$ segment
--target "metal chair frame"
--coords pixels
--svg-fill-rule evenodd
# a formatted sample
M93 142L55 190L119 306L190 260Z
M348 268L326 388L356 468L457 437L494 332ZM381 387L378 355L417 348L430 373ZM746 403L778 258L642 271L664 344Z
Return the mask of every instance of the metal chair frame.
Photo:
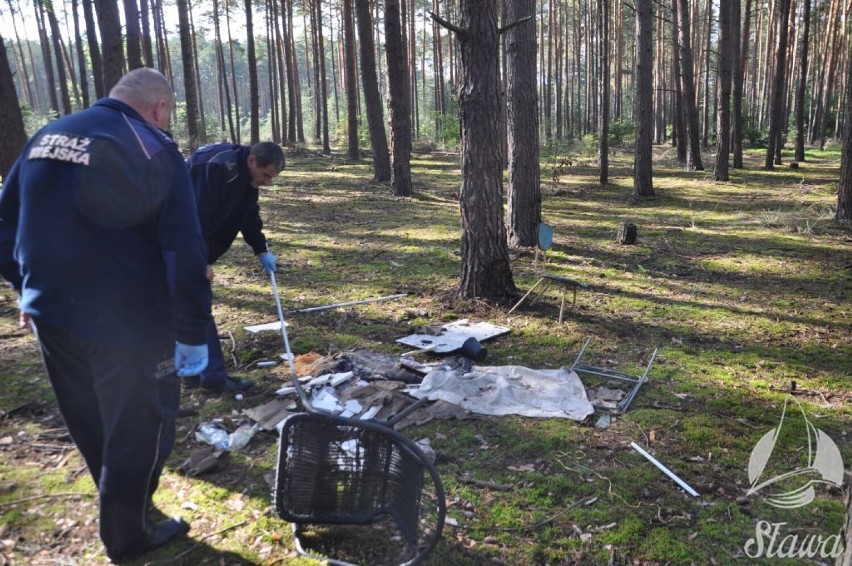
M579 363L583 356L593 337L588 337L570 369L582 377L584 375L599 377L632 383L633 386L624 399L622 399L614 409L609 407L594 403L593 406L597 409L616 415L626 412L628 408L638 393L642 385L647 382L648 375L654 363L658 350L659 349L655 349L643 373L640 377L632 376L628 374L607 368L603 368Z
M543 272L546 261L546 252L552 247L553 239L553 229L548 223L540 222L537 231L537 242L533 267L541 277L530 289L510 310L508 314L514 312L542 283L546 283L534 297L530 304L534 304L551 286L555 285L562 288L558 323L562 323L564 316L564 310L568 288L573 290L572 305L576 305L577 293L578 289L588 289L588 285L575 280ZM541 271L537 270L539 251L543 256Z
M533 299L530 304L534 304L551 286L555 284L562 287L562 291L558 322L561 324L563 320L564 310L566 300L567 290L571 287L573 291L572 306L576 305L577 289L588 289L588 285L578 281L550 274L544 274L539 279L530 289L510 310L508 314L510 314L516 310L543 281L546 285L540 290Z

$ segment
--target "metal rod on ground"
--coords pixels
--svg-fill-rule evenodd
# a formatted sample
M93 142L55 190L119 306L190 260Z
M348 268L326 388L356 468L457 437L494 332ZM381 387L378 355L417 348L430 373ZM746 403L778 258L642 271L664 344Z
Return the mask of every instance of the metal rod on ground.
M647 381L647 377L657 355L658 349L655 349L645 370L642 376L638 381L636 386L622 403L621 411L625 412L637 394L641 385Z
M631 446L675 482L692 496L700 496L697 492L647 452L634 442L631 442Z
M572 369L576 368L579 364L580 360L582 357L585 351L589 345L593 337L589 336L586 340L584 344L576 358L573 365L572 364Z
M290 370L291 379L303 405L306 409L311 406L304 391L298 382L293 361L293 355L290 348L283 311L279 294L277 283L274 272L270 272L271 280L277 309L281 325L281 330L285 348L285 354L287 358Z
M313 312L348 306L373 302L398 299L407 296L407 293L398 294L361 300L352 301L323 306L307 308L289 311L295 313L304 313Z

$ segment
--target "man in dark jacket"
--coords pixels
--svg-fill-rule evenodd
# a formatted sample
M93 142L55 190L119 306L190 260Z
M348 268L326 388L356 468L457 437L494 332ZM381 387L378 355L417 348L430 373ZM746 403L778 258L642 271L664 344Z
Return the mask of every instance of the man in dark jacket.
M281 147L271 142L263 142L250 146L223 143L207 145L199 149L188 158L187 163L194 186L203 236L207 245L208 276L212 281L213 273L212 265L228 250L240 232L268 274L276 271L276 257L269 251L259 211L258 188L271 182L284 168L285 160ZM221 392L243 391L251 387L252 382L228 376L216 326L212 319L207 329L207 342L210 355L208 368L197 378L185 382L188 387L202 386L206 389Z
M149 518L151 500L175 439L175 420L180 398L179 376L197 375L207 364L205 329L210 319L209 282L205 276L206 258L190 179L175 143L164 131L175 103L172 88L163 75L153 69L137 69L123 76L106 97L87 109L49 123L30 140L5 181L0 197L0 270L20 294L21 325L34 324L48 374L71 437L83 455L100 495L100 535L110 559L118 562L159 547L188 530L188 524L176 517L155 523Z

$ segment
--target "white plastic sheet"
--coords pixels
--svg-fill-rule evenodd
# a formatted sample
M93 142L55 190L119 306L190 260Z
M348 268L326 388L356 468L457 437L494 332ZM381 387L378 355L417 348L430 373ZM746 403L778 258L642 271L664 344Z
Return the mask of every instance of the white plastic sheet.
M584 386L576 373L565 368L553 369L532 369L521 366L475 366L468 372L458 369L447 370L441 369L433 371L426 375L419 388L406 391L415 397L446 401L460 406L474 413L499 416L512 414L531 417L545 417L566 418L581 422L595 411L587 396Z
M473 337L481 342L510 332L511 328L498 326L485 322L471 323L467 318L443 325L441 334L437 336L428 334L414 334L397 339L396 342L421 349L442 353L447 353L459 350L468 338Z

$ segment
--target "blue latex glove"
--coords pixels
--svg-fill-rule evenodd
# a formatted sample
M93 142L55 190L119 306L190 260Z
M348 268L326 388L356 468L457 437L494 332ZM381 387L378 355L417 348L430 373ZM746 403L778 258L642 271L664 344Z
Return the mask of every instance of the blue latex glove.
M198 345L188 345L177 342L175 348L175 368L179 377L186 377L198 375L208 366L208 348L206 344Z
M270 274L275 272L277 268L276 261L276 256L270 252L266 252L258 256L259 261L265 270Z

